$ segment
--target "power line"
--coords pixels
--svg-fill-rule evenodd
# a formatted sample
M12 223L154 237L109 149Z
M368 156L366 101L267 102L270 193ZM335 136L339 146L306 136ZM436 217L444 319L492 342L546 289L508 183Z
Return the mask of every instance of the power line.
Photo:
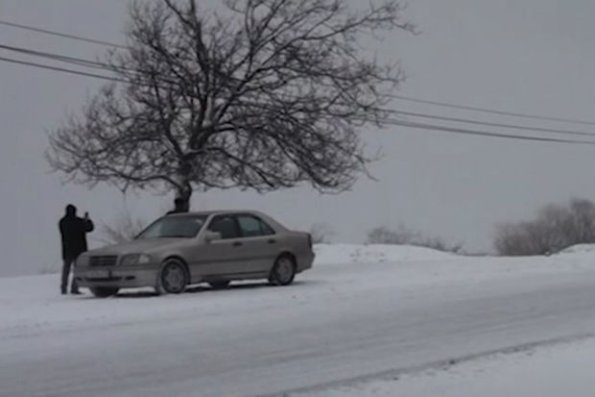
M392 98L410 102L463 110L514 117L521 118L538 120L559 122L595 126L595 121L556 117L532 114L499 110L475 106L456 104L446 102L424 99L401 95L388 95ZM106 46L124 49L128 49L127 46L106 41L50 30L3 20L0 20L0 25L3 25L44 34Z
M391 113L429 119L455 122L459 123L485 126L519 130L552 133L565 135L588 136L595 136L595 133L571 130L526 126L502 123L489 122L472 119L459 118L422 113L421 113L396 110L382 109Z
M25 61L10 58L0 57L0 61L16 64L23 65L49 70L76 75L93 78L116 82L129 83L128 81L108 76L91 73L58 67L48 65Z
M15 52L32 56L35 56L53 60L81 66L100 69L104 70L113 71L113 69L110 65L90 60L53 53L46 52L24 48L11 46L0 44L0 49Z
M22 24L15 23L3 20L0 20L0 25L2 25L20 29L64 38L106 46L118 48L123 49L127 49L126 46L101 40L94 39L77 35L69 34L50 30Z
M443 132L470 135L485 137L531 141L554 143L595 145L595 141L575 140L508 134L493 132L450 127L441 125L429 124L392 119L386 119L387 124L411 128ZM117 82L131 84L131 82L126 80L108 76L69 69L42 64L3 57L0 56L0 61L39 68L59 72ZM485 123L475 120L460 119L410 112L390 111L394 113L407 114L451 121L464 122L470 122L490 126L499 126L494 123ZM558 133L571 133L589 135L595 135L594 134L571 131L544 129L530 129L532 130L553 132ZM361 118L362 121L369 121L373 122L374 120ZM508 126L513 127L525 128L520 126Z
M529 131L582 136L595 136L595 133L561 129L525 126L510 124L480 121L471 119L442 116L424 113L396 110L382 109L388 112L408 116L430 119L485 126ZM115 68L107 64L80 58L53 53L39 51L21 47L10 46L0 43L0 49L6 50L28 55L35 56L86 67L96 68L113 72Z
M54 53L46 52L20 47L11 46L0 43L0 50L5 50L27 55L65 63L73 65L91 68L108 71L113 73L124 72L128 72L132 74L143 74L141 73L151 74L150 71L137 70L123 67L119 67L112 65L87 59L75 57ZM130 83L125 79L114 77L115 81ZM174 84L171 80L161 79L161 82L165 83Z
M592 126L595 125L595 121L556 117L531 114L506 111L492 109L468 105L452 104L452 103L423 99L400 95L388 95L389 97L415 103L427 104L437 106L456 109L472 111L484 113L501 115L521 118L569 123L574 124L588 125Z
M550 143L577 144L595 145L595 141L579 140L575 140L555 138L540 137L520 135L509 134L476 130L458 128L439 125L403 121L394 119L387 120L388 124L410 128L427 130L457 134L470 135L485 137L531 141ZM371 120L361 119L364 121L373 121Z

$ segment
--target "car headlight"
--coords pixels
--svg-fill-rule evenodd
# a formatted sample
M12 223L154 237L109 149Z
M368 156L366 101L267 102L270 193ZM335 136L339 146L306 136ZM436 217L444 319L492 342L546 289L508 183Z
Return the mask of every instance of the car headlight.
M133 266L147 264L151 262L151 258L149 255L143 254L127 254L129 255L124 255L120 261L120 266Z

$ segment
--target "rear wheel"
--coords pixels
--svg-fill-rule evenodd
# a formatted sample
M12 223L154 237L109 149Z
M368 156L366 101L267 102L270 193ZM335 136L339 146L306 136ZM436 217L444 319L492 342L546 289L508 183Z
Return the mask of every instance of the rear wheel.
M103 298L115 295L119 292L119 288L115 287L90 287L89 289L94 296L99 298Z
M296 273L296 267L295 260L291 256L287 255L283 255L278 258L275 263L269 277L269 282L274 285L284 286L288 285L292 283L295 277Z
M213 281L209 282L209 284L212 288L217 289L224 289L228 287L230 283L230 281L226 280L220 280L218 281Z
M174 258L166 261L159 276L157 288L157 292L160 294L166 293L167 294L180 294L184 291L188 283L188 275L184 263L179 260Z

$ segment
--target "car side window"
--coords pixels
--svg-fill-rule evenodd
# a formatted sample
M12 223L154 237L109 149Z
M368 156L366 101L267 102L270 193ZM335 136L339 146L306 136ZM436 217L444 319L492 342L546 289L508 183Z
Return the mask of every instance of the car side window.
M222 239L232 239L240 237L240 232L237 225L236 221L233 216L227 215L222 215L214 218L211 222L208 229L209 231L216 232L221 234Z
M238 221L243 237L252 237L267 236L275 234L275 232L270 226L260 219L254 216L250 215L239 215L237 217Z

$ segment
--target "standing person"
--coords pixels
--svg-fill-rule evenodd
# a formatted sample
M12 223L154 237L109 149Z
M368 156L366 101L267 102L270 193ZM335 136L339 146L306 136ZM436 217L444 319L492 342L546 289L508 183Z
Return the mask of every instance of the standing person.
M188 212L187 203L183 198L177 197L174 200L174 209L168 212L167 213L166 215L179 213L183 213Z
M88 213L85 213L85 217L81 218L77 216L77 210L74 205L70 204L66 208L66 213L59 223L60 234L61 232L63 265L61 283L61 294L67 294L68 282L69 276L73 263L79 255L87 250L87 244L86 233L93 231L94 227L93 223L89 218ZM78 286L73 276L71 287L71 294L79 294Z

